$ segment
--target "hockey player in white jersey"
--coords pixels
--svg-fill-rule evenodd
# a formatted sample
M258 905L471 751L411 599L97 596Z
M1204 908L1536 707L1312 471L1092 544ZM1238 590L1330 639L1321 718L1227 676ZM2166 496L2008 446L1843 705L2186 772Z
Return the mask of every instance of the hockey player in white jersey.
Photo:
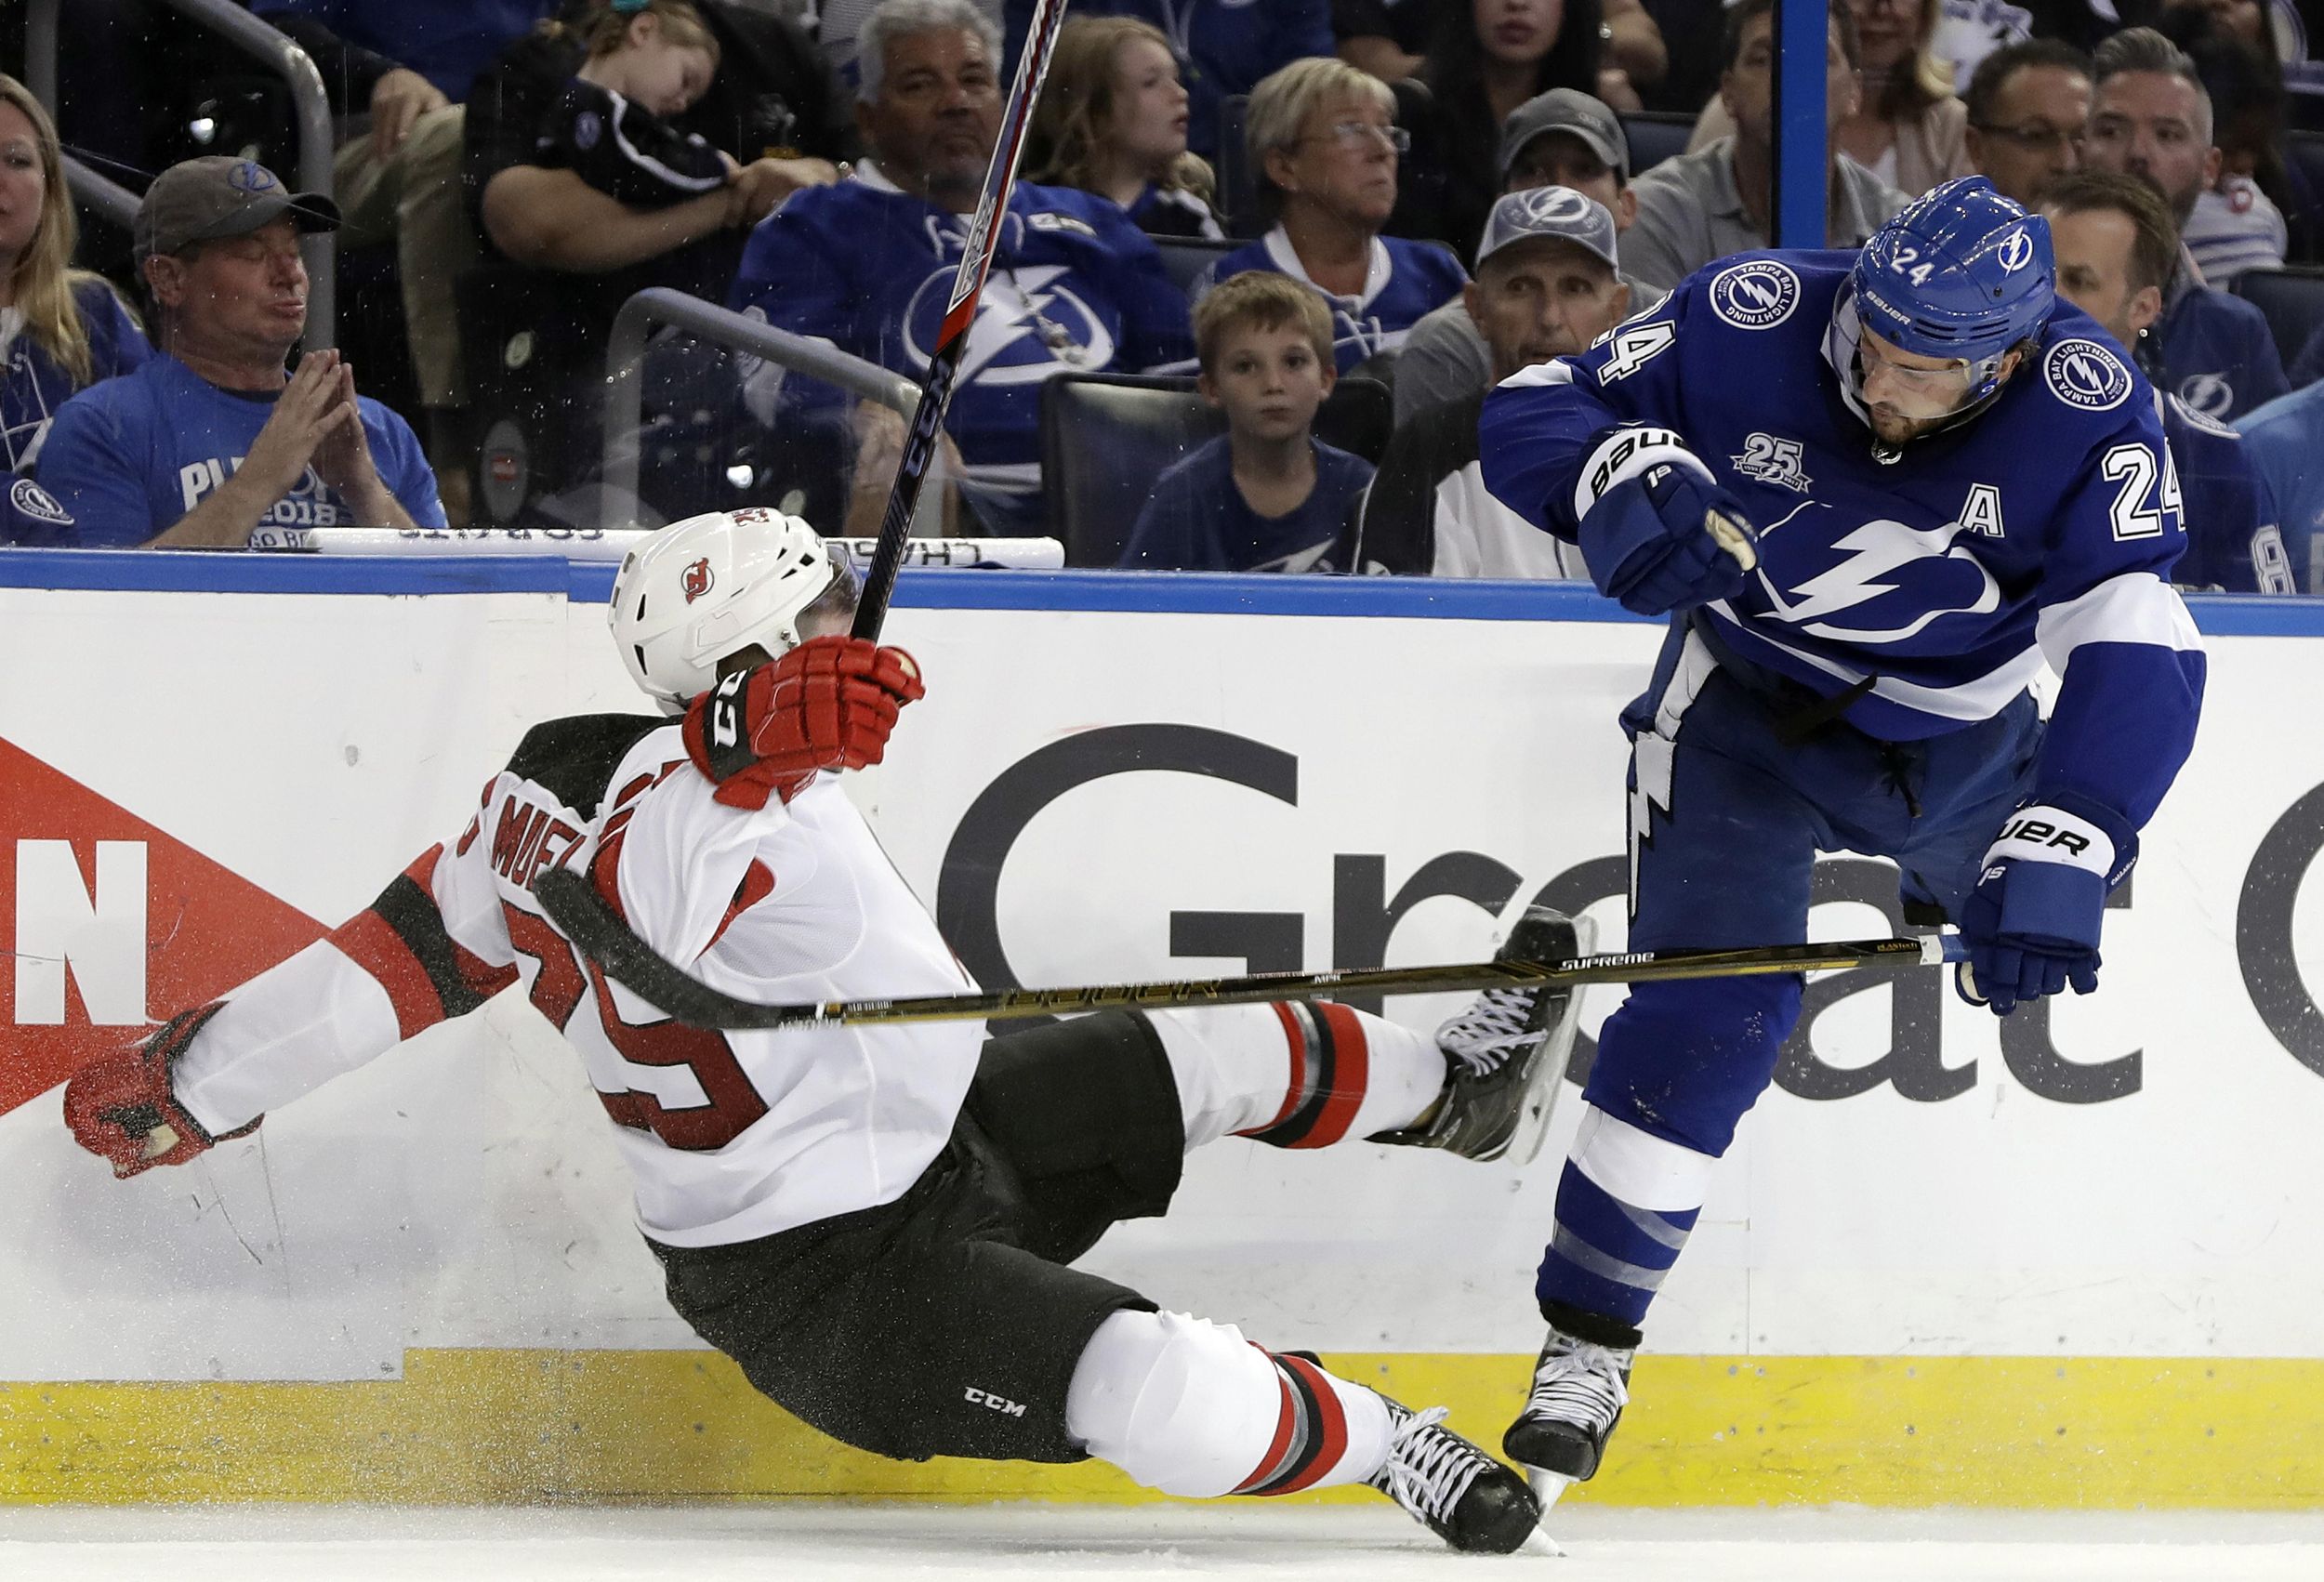
M555 719L530 732L458 838L425 852L364 911L324 940L73 1078L65 1114L77 1140L125 1175L187 1161L311 1089L517 982L582 1058L635 1180L637 1213L678 1312L766 1394L832 1437L883 1456L1110 1461L1143 1484L1179 1496L1271 1495L1361 1481L1383 1491L1457 1549L1507 1552L1525 1543L1539 1511L1523 1479L1443 1426L1297 1353L1264 1351L1228 1326L1166 1311L1128 1287L1066 1266L1116 1220L1165 1211L1187 1150L1232 1133L1292 1149L1382 1133L1492 1158L1562 1066L1571 995L1497 990L1433 1037L1338 1005L1304 1002L1072 1020L988 1041L978 1022L716 1034L680 1025L610 980L550 926L527 886L548 864L583 871L646 943L721 991L765 1002L944 994L972 985L831 771L878 762L901 708L922 695L918 668L903 652L844 637L855 587L803 521L748 509L673 525L626 561L613 592L612 627L632 677L675 718L607 715ZM1563 918L1530 913L1510 943L1529 956L1574 948Z

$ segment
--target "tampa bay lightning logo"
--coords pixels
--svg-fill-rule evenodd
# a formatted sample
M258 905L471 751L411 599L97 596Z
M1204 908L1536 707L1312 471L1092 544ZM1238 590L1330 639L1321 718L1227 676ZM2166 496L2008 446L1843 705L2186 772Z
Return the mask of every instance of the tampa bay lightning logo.
M2071 337L2058 341L2045 355L2043 364L2045 381L2055 395L2069 405L2091 411L2105 411L2119 406L2127 399L2133 387L2132 376L2116 353L2093 339Z
M958 381L986 386L1036 384L1063 373L1095 371L1113 364L1117 344L1109 324L1074 287L1071 269L1063 265L1023 266L988 276L960 363ZM948 304L957 270L949 263L930 275L915 294L904 318L905 350L918 371L930 365Z
M2029 231L2020 228L2010 234L2000 244L1997 256L2001 267L2005 272L2014 273L2031 262L2035 253L2035 244Z
M227 174L230 186L242 192L253 194L264 193L277 188L279 183L271 172L255 162L245 160L235 163Z
M1787 320L1800 302L1801 289L1798 277L1789 267L1771 259L1753 259L1730 267L1714 277L1710 285L1710 303L1718 317L1736 327L1755 330L1772 328Z
M2232 386L2223 374L2203 373L2189 376L2181 381L2176 397L2185 409L2203 418L2224 419L2233 405L2235 393Z
M1863 646L1906 643L1945 615L1985 615L2000 608L1998 581L1970 548L1954 541L1967 529L1959 521L1926 530L1887 518L1866 522L1821 547L1816 533L1778 533L1802 511L1828 509L1809 502L1762 532L1763 555L1758 579L1775 618L1810 635ZM1891 623L1903 616L1902 624L1881 625L1882 610L1892 611Z
M2178 395L2170 395L2165 398L2180 418L2189 427L2221 437L2239 441L2240 435L2212 413L2198 409L2191 402ZM2185 383L2192 384L2199 379L2217 379L2217 376L2197 376Z
M10 486L9 500L18 512L27 518L53 525L72 526L75 520L55 497L30 478L20 478Z

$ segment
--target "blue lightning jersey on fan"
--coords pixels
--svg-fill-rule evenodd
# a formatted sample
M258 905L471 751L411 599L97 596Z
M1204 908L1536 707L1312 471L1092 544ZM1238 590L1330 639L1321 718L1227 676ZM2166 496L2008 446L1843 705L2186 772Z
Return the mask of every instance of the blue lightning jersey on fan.
M1684 449L1733 492L1760 533L1760 567L1742 594L1704 607L1701 617L1728 651L1830 698L1870 679L1843 718L1875 739L1924 740L1992 718L2024 692L2046 659L2064 678L2032 782L2034 801L2088 797L2140 826L2151 815L2192 745L2206 670L2199 638L2169 576L2186 547L2178 481L2149 388L2091 319L2060 300L2033 355L1986 410L1958 427L1914 440L1885 462L1836 369L1853 365L1855 314L1843 297L1854 252L1746 253L1708 266L1582 355L1524 370L1489 395L1480 427L1486 482L1518 513L1569 541L1597 495Z
M2258 473L2239 434L2200 414L2173 395L2162 400L2163 426L2183 487L2188 549L2172 575L2178 587L2239 593L2288 594L2299 592L2279 527L2275 505L2265 481Z
M1218 283L1248 270L1277 271L1306 283L1325 298L1332 312L1335 363L1342 375L1373 354L1400 348L1418 320L1459 296L1468 282L1467 273L1451 251L1435 244L1377 236L1370 243L1367 278L1361 294L1353 297L1338 296L1313 281L1280 224L1264 236L1219 258L1197 279L1193 295L1196 301Z
M1081 191L1020 183L1013 191L944 422L966 465L978 514L998 532L1046 532L1039 476L1039 387L1050 377L1076 372L1133 373L1191 364L1194 349L1186 301L1165 271L1156 249L1111 200ZM730 296L730 305L795 334L820 338L918 382L930 367L962 251L969 220L900 191L868 164L838 185L801 189L754 231ZM813 419L838 407L835 388L800 378L771 390L772 367L752 377L754 412L772 419L778 399L786 420Z

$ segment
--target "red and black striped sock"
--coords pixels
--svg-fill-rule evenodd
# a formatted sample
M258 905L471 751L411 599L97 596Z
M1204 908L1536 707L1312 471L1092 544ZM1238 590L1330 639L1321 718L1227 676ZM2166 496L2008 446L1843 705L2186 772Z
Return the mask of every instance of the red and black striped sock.
M1371 1056L1359 1013L1337 1003L1298 1000L1276 1002L1273 1006L1289 1045L1289 1076L1284 1106L1267 1125L1238 1134L1281 1148L1321 1148L1344 1140L1367 1093Z
M1281 1388L1281 1407L1275 1432L1258 1467L1231 1493L1261 1496L1291 1494L1314 1487L1339 1469L1349 1449L1349 1424L1334 1381L1313 1357L1302 1353L1268 1353Z

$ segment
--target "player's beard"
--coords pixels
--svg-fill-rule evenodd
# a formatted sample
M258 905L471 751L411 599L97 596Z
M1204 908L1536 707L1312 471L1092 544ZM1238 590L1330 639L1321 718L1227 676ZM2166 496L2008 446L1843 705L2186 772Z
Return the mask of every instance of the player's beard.
M1916 418L1908 416L1895 407L1882 403L1868 407L1868 418L1877 439L1885 445L1897 448L1948 421L1952 415Z

